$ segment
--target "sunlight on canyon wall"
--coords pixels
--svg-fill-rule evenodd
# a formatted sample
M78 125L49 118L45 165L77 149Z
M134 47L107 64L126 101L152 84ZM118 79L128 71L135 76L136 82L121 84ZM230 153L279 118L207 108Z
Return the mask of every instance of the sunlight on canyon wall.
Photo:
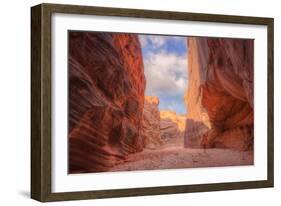
M202 147L202 142L208 147L213 147L232 148L242 150L252 149L253 145L253 40L232 39L220 38L209 38L192 37L188 38L189 51L188 56L188 71L189 83L187 92L185 98L188 109L185 137L185 147Z

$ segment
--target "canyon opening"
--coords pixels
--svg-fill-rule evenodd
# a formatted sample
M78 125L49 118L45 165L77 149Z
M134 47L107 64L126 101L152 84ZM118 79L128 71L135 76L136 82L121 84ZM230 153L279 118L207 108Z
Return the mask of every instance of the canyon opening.
M68 168L69 174L103 172L188 168L253 165L254 139L254 107L253 103L254 39L240 39L216 37L197 37L162 35L77 31L68 31Z

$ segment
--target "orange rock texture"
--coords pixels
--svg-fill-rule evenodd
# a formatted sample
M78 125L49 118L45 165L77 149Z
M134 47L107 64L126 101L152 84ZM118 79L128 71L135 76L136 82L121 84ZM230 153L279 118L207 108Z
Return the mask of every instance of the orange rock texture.
M145 102L143 114L142 131L142 137L145 143L145 147L147 148L154 149L161 145L162 143L160 133L160 113L158 108L159 102L159 101L158 97L154 96L145 96Z
M130 153L140 151L144 148L144 143L141 137L141 126L144 103L144 97L145 81L140 44L137 35L127 34L114 34L99 32L69 32L69 172L72 173L105 171L124 159Z
M184 115L178 115L176 112L168 110L161 110L160 113L161 120L160 123L160 127L161 135L162 139L173 138L183 138L185 127L186 116Z
M189 69L188 67L189 86L185 98L187 105L188 111L185 135L185 147L200 147L204 146L212 148L214 147L231 148L242 150L252 149L253 145L253 50L253 40L218 38L209 38L192 37L188 38L189 51L188 56Z

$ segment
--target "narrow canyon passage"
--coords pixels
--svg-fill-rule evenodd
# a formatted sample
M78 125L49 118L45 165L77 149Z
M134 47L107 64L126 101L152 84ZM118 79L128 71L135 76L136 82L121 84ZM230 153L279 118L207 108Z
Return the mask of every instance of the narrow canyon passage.
M234 111L230 111L228 107L235 111L236 103L234 98L228 101L229 96L221 85L216 82L216 86L221 88L213 90L205 108L202 102L204 101L200 87L204 85L208 86L203 78L207 81L208 76L202 77L204 72L202 69L208 65L210 72L213 66L218 66L209 60L211 52L218 52L216 51L211 51L209 47L214 43L223 43L217 50L225 47L230 41L209 41L209 45L205 38L191 38L187 41L190 51L189 55L186 50L181 49L181 53L173 53L166 51L163 45L175 40L170 37L151 36L147 37L141 36L141 42L145 40L145 44L142 42L144 58L144 70L146 78L146 94L157 96L146 96L144 108L145 126L147 145L142 152L129 155L125 162L114 167L109 171L127 171L140 170L163 169L189 168L204 167L248 165L253 165L253 150L248 149L251 136L247 134L251 131L249 124L242 123L244 126L235 127L223 133L224 139L220 138L220 134L216 133L215 139L211 139L215 128L210 120L211 116L207 109L211 103L217 99L217 90L221 90L219 95L220 107L218 102L216 103L219 109L226 111L219 116L226 116L226 119L231 119ZM220 80L216 73L215 76L209 76L209 81L224 81L225 85L233 83L222 76ZM180 115L176 113L182 105L191 107L189 113ZM240 119L236 117L235 121L247 121L251 122L251 109ZM179 79L188 83L190 88L186 89L187 85L180 87L176 84ZM214 53L220 61L226 61L220 58L226 58L220 53ZM227 65L223 66L231 68L232 64L230 57L227 57ZM238 89L235 86L241 87L241 85L229 85L231 92ZM234 42L233 47L242 46L244 42ZM180 65L178 62L182 60L190 63L189 68L186 64ZM160 86L163 82L169 85L169 89ZM188 82L186 73L190 74L190 82ZM245 103L241 102L239 108L243 108ZM151 50L148 57L145 53L149 49ZM175 55L173 61L166 60ZM169 77L163 77L163 73L169 74ZM173 75L173 70L177 70L177 75ZM161 46L162 50L154 49ZM165 92L165 98L160 96ZM182 52L186 57L180 56ZM168 82L172 79L175 83ZM250 116L250 120L244 117ZM180 43L178 38L176 43ZM181 97L176 97L175 93ZM172 101L175 105L170 105ZM161 62L157 61L161 58ZM206 89L210 90L210 86ZM173 89L172 93L168 93ZM149 43L152 48L149 48ZM223 102L227 99L226 103ZM186 96L184 100L185 92Z
M157 169L187 168L244 165L253 165L254 142L253 99L253 40L199 37L178 37L111 33L105 32L74 32L69 32L69 129L68 134L69 150L69 174L79 173Z

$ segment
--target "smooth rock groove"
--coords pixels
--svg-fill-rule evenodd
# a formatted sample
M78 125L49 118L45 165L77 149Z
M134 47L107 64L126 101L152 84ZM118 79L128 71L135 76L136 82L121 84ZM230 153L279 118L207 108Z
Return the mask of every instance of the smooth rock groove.
M113 166L126 158L129 153L142 151L144 144L141 134L141 124L144 105L144 97L145 81L142 57L140 45L137 35L127 34L115 34L91 32L70 32L69 35L69 173L91 172L106 171Z
M206 147L213 148L231 148L241 150L247 150L253 148L253 50L253 40L232 39L222 38L195 38L189 37L188 42L189 53L188 58L189 66L188 71L189 83L187 92L185 98L188 109L185 137L185 147L201 148L203 143Z

